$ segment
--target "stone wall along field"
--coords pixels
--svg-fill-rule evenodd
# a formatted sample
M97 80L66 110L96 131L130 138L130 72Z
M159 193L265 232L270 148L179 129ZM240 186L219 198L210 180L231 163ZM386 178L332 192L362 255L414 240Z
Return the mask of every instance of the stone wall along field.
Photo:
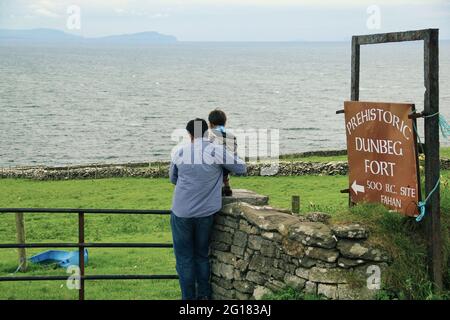
M22 167L0 168L0 178L23 178L37 180L58 180L81 179L101 179L106 178L129 177L156 178L168 177L169 169L169 164L166 162L144 164L140 163L78 166L56 167L39 166L33 167ZM273 176L290 176L313 175L346 175L348 172L348 163L345 161L336 161L325 163L318 162L288 161L283 160L278 162L278 170ZM260 163L251 162L247 163L249 176L257 176L264 175L268 168L271 168L271 163L258 162ZM450 170L450 159L441 159L441 170Z
M327 215L322 213L312 213L304 215L293 215L267 206L268 198L245 190L234 190L235 197L225 197L223 210L216 215L211 246L211 262L212 276L211 280L214 299L261 299L265 294L277 291L287 286L297 289L303 292L323 296L330 299L373 299L377 290L367 288L368 266L377 266L382 270L388 268L390 258L383 249L371 247L367 242L369 235L367 230L359 224L337 225L328 225Z
M22 167L0 168L0 178L24 178L38 180L58 180L81 179L94 179L124 177L132 177L155 178L168 177L169 171L169 163L154 163L152 164L130 164L77 166L57 167L38 166L34 167ZM291 161L280 161L275 176L308 175L313 174L336 175L347 175L348 167L346 162L315 163L311 162ZM265 168L270 168L270 163L248 163L248 175L253 176L260 176Z

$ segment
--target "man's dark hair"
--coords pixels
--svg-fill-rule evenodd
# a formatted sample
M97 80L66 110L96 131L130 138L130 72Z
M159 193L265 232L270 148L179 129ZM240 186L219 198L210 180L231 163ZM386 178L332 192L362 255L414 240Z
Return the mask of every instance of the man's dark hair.
M212 111L211 111L208 117L209 122L213 125L216 126L225 126L225 124L227 120L226 114L221 110L220 109L216 109Z
M187 123L186 130L195 138L199 138L204 136L206 131L208 130L208 126L207 122L204 119L198 118L191 120Z

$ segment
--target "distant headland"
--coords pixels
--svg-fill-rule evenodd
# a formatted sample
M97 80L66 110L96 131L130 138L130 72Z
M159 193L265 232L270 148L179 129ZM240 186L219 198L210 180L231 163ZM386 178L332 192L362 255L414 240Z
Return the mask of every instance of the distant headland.
M169 43L173 43L178 41L175 36L162 34L154 31L143 32L128 34L115 35L100 37L96 37L90 38L72 34L60 30L50 29L0 29L0 42L29 43L91 43L114 44L138 44Z

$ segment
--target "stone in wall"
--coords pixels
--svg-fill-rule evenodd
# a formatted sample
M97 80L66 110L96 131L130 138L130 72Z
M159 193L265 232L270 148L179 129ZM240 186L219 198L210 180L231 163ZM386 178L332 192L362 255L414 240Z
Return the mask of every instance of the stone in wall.
M368 237L368 233L367 229L358 224L350 224L346 225L339 225L333 226L332 230L335 235L340 238L353 239L365 239Z
M357 241L347 240L342 239L339 243L337 247L343 257L351 259L359 259L373 261L381 262L385 262L389 260L389 255L381 249L373 247L365 242L361 241Z
M252 205L259 206L263 206L268 204L268 197L263 195L258 194L252 191L244 189L233 189L233 196L223 197L223 206L224 206L230 203L240 202L244 202L249 204Z
M226 204L221 212L216 216L213 230L211 252L213 299L262 299L265 294L278 291L287 286L310 294L321 295L329 299L372 299L377 291L366 288L367 266L376 265L387 269L390 258L382 248L376 248L370 245L366 228L360 224L332 225L327 224L328 219L316 219L322 216L316 214L297 216L282 212L267 205L268 198L245 190L235 190L233 198L225 199Z

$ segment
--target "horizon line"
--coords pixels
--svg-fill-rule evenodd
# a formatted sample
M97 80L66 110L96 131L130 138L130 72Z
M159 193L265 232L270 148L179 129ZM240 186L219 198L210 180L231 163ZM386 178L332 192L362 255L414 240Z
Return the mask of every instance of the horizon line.
M16 29L18 28L6 28L0 27L0 30L21 31L45 30L58 31L66 34L72 36L76 36L88 40L94 40L102 38L118 36L134 35L141 33L149 33L153 32L164 36L175 37L176 41L174 42L185 42L196 43L207 42L236 43L240 42L245 43L251 42L256 43L306 43L315 42L313 43L322 42L351 42L353 34L347 39L342 39L302 40L303 39L295 40L296 39L290 40L180 40L176 35L163 33L154 30L138 31L134 32L118 33L108 35L86 36L77 33L73 33L64 29L47 28L43 27ZM450 41L450 38L438 39L441 41Z

